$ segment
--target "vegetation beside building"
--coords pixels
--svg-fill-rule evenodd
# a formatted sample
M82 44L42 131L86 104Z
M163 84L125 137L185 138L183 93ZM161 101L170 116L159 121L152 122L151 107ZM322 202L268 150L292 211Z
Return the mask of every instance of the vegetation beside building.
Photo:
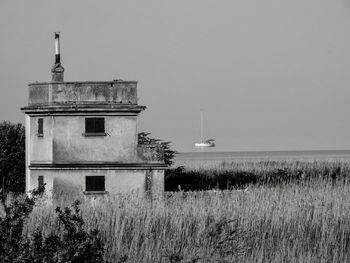
M53 262L170 262L283 262L350 262L350 256L350 181L350 162L338 160L316 161L251 161L243 160L217 163L208 169L208 163L200 163L195 167L177 167L167 170L165 181L166 196L164 200L139 198L132 195L112 195L91 198L83 195L57 196L56 202L47 202L41 191L33 193L30 197L25 195L16 197L0 193L0 252L0 262ZM1 139L1 155L8 164L21 165L21 159L12 160L8 157L24 158L24 147L12 147L11 143L24 142L23 126L4 123L2 136L9 134L18 139L10 140ZM162 143L158 140L152 138L146 133L140 133L138 142L147 144ZM13 180L22 181L20 169L13 168ZM174 156L174 152L169 148L169 156ZM80 200L71 206L72 200Z
M95 200L82 199L81 210L85 231L89 232L95 228L99 230L99 236L106 247L106 259L112 262L162 262L166 263L175 262L284 262L350 262L350 194L350 185L348 180L319 178L313 178L308 181L298 181L267 186L251 187L247 190L187 192L168 192L165 202L137 198L131 195L125 196L112 196ZM33 211L25 226L25 233L33 233L39 226L44 234L52 228L57 228L53 205L42 205Z
M23 124L14 124L5 121L0 124L0 188L2 192L24 193L25 188L25 132Z
M66 207L62 210L59 206L55 210L57 217L55 220L60 224L59 231L55 231L54 229L43 229L43 224L37 226L35 230L26 234L22 233L29 216L32 212L36 204L42 196L44 192L44 187L32 191L31 196L21 196L13 197L0 192L0 263L25 263L29 262L42 263L61 263L65 262L76 263L86 263L105 262L105 254L104 245L98 236L98 229L93 229L87 232L84 227L84 221L81 215L79 207L79 201L77 201L70 207ZM44 230L46 234L42 234Z

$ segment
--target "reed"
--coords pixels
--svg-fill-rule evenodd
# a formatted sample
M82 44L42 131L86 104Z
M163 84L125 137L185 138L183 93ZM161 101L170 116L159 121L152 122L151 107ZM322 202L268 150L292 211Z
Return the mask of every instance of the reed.
M130 195L126 196L107 196L99 198L88 198L83 196L63 197L53 202L41 202L35 209L26 223L25 233L30 234L38 227L45 233L49 233L52 229L60 233L60 226L57 222L54 210L57 205L64 206L70 203L72 199L82 199L81 207L87 230L99 229L101 239L105 242L107 258L112 262L350 262L350 256L350 185L347 181L320 177L305 181L298 181L286 184L282 183L272 186L254 186L246 190L186 192L167 192L164 200L147 200ZM321 166L326 168L328 164L316 164Z

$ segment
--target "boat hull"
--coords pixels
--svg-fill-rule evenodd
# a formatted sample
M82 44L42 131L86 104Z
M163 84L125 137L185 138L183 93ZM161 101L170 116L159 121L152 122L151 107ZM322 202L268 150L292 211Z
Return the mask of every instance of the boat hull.
M195 143L195 147L215 147L215 144L213 143Z

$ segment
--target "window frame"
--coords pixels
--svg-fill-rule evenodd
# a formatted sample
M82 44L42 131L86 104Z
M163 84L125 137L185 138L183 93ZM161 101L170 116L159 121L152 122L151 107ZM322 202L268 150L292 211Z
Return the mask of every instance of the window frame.
M86 176L85 177L85 189L84 194L104 194L108 193L106 190L106 177L103 175L88 175ZM88 185L88 183L96 183L96 181L94 182L94 178L96 180L97 178L100 179L104 178L103 179L103 187L100 188L95 185ZM88 179L90 179L90 182L88 182ZM102 182L99 182L100 185Z
M105 136L107 135L105 131L105 118L103 117L85 117L85 131L83 134L83 136ZM99 123L98 125L98 121L102 121L102 123ZM99 130L98 128L102 128L101 127L103 128ZM91 120L92 121L94 122L91 123ZM90 124L89 122L90 121Z

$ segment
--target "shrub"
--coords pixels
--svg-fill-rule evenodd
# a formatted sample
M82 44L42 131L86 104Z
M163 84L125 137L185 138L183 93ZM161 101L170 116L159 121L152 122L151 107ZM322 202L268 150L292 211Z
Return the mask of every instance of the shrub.
M32 192L31 196L19 197L11 199L8 194L0 193L0 199L3 210L3 214L0 218L0 263L25 263L29 262L42 263L56 263L60 262L81 263L106 262L104 258L104 245L100 240L98 236L98 231L95 229L89 232L84 230L84 221L80 213L79 205L79 201L76 201L71 208L67 207L63 209L57 206L56 211L60 223L63 227L63 234L57 234L52 232L45 238L39 228L29 237L23 236L23 230L24 222L32 211L38 197L45 191L43 187Z
M79 210L79 201L75 201L71 208L65 207L63 210L59 207L55 208L58 215L59 222L63 225L63 235L57 235L51 232L47 237L43 237L42 232L38 229L34 233L32 237L26 239L22 246L22 253L16 262L59 263L57 262L85 263L106 262L104 259L104 246L98 237L98 231L95 229L88 233L84 229L84 222Z
M35 204L35 200L43 193L44 189L43 187L37 190L33 191L31 197L27 196L23 197L18 197L13 200L9 200L9 196L4 193L0 193L0 202L2 207L0 209L3 209L3 213L0 217L0 263L10 262L14 262L18 254L21 249L21 245L22 233L25 220L32 211Z

